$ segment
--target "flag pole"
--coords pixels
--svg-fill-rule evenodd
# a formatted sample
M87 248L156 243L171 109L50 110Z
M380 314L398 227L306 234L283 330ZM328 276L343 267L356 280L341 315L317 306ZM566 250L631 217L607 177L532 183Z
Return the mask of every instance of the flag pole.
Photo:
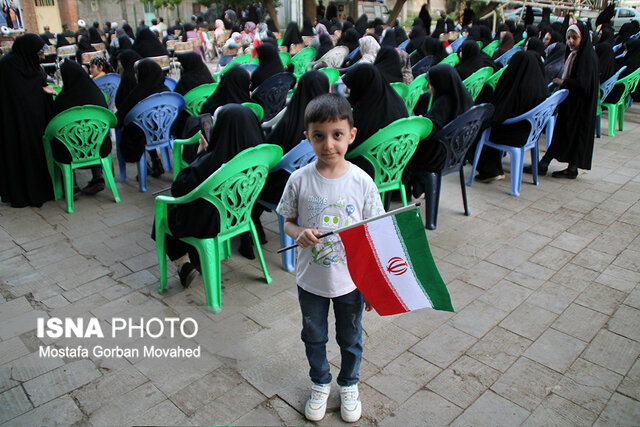
M356 227L370 222L390 216L412 209L416 208L420 206L420 202L417 202L388 212L387 212L378 216L372 217L356 223L328 232L317 237L319 239ZM281 253L288 250L296 248L298 245L296 242L296 244L277 250L277 253Z

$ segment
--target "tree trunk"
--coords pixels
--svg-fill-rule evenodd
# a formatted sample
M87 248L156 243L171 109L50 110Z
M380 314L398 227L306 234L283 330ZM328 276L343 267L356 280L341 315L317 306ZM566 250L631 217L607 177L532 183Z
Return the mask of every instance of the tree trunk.
M265 0L265 5L269 15L274 22L277 28L280 29L278 21L277 12L274 6L273 1L274 0Z
M303 16L304 18L308 18L313 22L316 17L316 4L315 0L303 0Z
M126 4L126 0L120 0L120 4L122 19L128 22L128 16Z
M400 13L407 0L396 0L396 3L390 14L388 18L387 25L393 25L394 21L396 20Z

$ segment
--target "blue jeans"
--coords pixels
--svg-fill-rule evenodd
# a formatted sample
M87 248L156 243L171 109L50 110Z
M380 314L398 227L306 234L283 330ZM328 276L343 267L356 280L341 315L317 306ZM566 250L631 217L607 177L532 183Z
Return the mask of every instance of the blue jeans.
M326 344L328 340L328 312L330 303L332 299L336 323L336 338L341 354L341 366L337 381L340 386L348 386L358 383L362 351L362 328L361 321L364 304L364 300L361 294L357 289L350 293L336 298L326 298L307 292L298 286L298 297L303 319L301 338L305 345L305 351L310 367L309 375L314 384L330 384L332 378L328 361L326 355Z

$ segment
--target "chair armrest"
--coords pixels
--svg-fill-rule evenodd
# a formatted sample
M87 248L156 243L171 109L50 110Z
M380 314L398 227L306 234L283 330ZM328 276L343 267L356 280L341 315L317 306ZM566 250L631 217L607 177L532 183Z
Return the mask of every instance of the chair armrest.
M287 109L286 105L279 113L270 120L266 122L262 123L261 128L266 129L271 128L278 124L284 115Z
M173 179L174 181L181 170L189 165L182 159L182 146L189 145L193 145L198 144L200 136L199 132L187 139L178 139L174 140L173 145Z

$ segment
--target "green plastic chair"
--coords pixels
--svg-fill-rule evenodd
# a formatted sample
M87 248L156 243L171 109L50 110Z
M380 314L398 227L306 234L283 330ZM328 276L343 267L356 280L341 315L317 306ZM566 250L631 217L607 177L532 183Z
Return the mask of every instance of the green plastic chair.
M481 41L477 41L477 43L481 50L483 49L483 42Z
M473 100L475 100L481 91L485 81L493 74L493 69L490 67L483 67L475 72L464 80L463 83L469 92Z
M459 58L457 53L451 53L446 57L439 62L439 64L446 64L450 65L454 68L459 62Z
M261 123L264 117L264 110L262 106L256 103L248 102L247 102L240 104L247 107L253 111L257 118L260 123Z
M81 167L101 165L106 184L112 191L116 203L120 203L120 199L113 176L113 167L111 153L104 158L100 158L100 147L111 128L116 126L117 120L114 114L108 109L92 105L85 105L71 108L60 113L53 118L46 127L43 140L48 171L52 181L56 200L61 199L63 184L68 213L73 213L73 170ZM71 155L71 162L67 164L56 161L53 157L51 147L51 142L54 138L63 143ZM60 174L56 172L56 167L61 171L63 183Z
M409 92L409 87L405 84L401 82L393 82L389 84L406 104L406 99Z
M499 40L494 40L481 50L491 58L493 54L498 47L499 45Z
M491 75L489 78L487 78L484 84L489 86L494 90L501 76L505 70L506 70L507 66L504 66Z
M293 73L297 80L305 73L308 65L314 58L316 53L315 48L310 47L306 47L299 52L291 58L291 62L294 66L294 71Z
M199 131L191 137L186 139L175 139L173 149L173 178L174 182L180 171L190 165L182 158L183 147L189 145L194 145L199 143L200 133Z
M640 79L640 67L632 73L620 79L616 83L616 85L624 85L624 89L623 93L616 103L601 103L602 107L606 107L608 112L608 136L612 137L615 136L615 130L616 120L618 123L618 129L623 132L624 122L624 112L625 114L627 100L629 96L636 88Z
M523 39L521 40L515 44L514 45L513 47L518 47L524 45L526 41L526 39Z
M238 65L246 64L250 62L251 58L252 57L248 54L243 54L234 58L224 67L222 71L213 76L215 81L220 81L219 76L220 77L226 73L230 68L237 64Z
M218 83L209 83L207 84L203 84L192 89L184 95L185 103L185 111L190 115L194 116L199 115L203 104L215 91L217 89Z
M324 73L328 77L329 81L329 88L331 88L334 84L340 77L340 73L339 72L336 68L328 67L323 67L325 68L320 68L319 71Z
M417 77L409 84L408 89L408 93L405 102L409 115L411 115L417 103L419 98L428 84L425 73Z
M419 116L414 116L397 120L377 132L353 150L347 152L346 159L350 160L359 157L366 159L374 167L374 181L381 195L392 190L399 190L403 206L408 205L404 186L401 179L403 171L413 155L419 142L427 137L431 132L433 124L429 119Z
M171 235L168 225L168 213L167 209L169 204L186 204L202 198L214 206L220 214L220 232L216 237L203 239L191 237L179 238L183 241L195 247L200 257L207 305L212 312L221 312L221 259L230 257L229 241L232 237L250 231L267 284L272 280L268 273L254 224L251 219L251 212L260 192L264 186L269 170L279 162L283 153L280 146L269 144L262 144L243 151L223 165L196 188L183 197L158 196L155 200L155 225L156 247L160 271L159 294L165 289L167 282L167 269L165 240L167 234Z
M249 63L252 64L259 64L259 58L256 53L256 57L255 55L254 57L250 59Z
M288 52L279 52L279 55L282 63L285 68L291 63L292 58L290 53Z

